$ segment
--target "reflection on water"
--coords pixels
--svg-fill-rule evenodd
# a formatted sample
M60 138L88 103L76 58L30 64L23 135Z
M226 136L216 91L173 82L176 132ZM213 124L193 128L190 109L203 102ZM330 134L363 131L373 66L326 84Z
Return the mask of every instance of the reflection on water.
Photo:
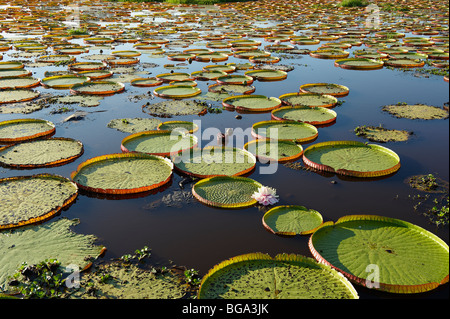
M344 70L333 65L333 60L315 59L307 55L289 55L284 53L280 64L293 65L295 70L289 72L286 80L274 82L254 82L255 94L277 97L283 94L297 92L301 84L330 82L347 86L350 90L349 96L337 99L343 104L332 109L337 112L336 122L332 125L318 128L319 136L313 143L335 140L349 140L367 142L352 132L357 125L371 125L415 132L408 142L391 142L383 144L398 154L401 160L401 169L393 175L375 179L356 179L304 170L295 170L279 164L275 174L260 174L258 166L250 176L262 184L276 189L280 199L279 204L301 205L319 211L326 222L350 214L373 214L402 219L431 231L448 243L449 237L448 227L435 227L426 217L413 209L414 204L409 196L418 193L403 182L410 176L431 173L447 181L449 177L449 120L434 120L430 121L397 119L381 111L381 106L400 102L419 103L441 106L448 101L448 84L439 76L418 78L400 71L385 69L369 71ZM152 248L152 257L157 263L182 265L199 270L203 274L214 265L235 255L253 252L264 252L273 256L279 253L295 253L311 256L307 245L309 237L282 238L266 232L261 221L265 210L254 207L238 210L227 210L208 207L195 201L181 198L174 206L162 201L163 196L180 191L181 176L174 172L172 183L159 191L132 198L100 197L82 193L70 208L62 212L61 216L81 219L75 231L98 236L99 242L108 248L105 259L119 257L145 246ZM0 167L0 177L36 174L44 172L57 174L68 177L80 163L94 156L120 152L121 140L129 134L106 127L110 120L118 118L149 117L142 109L142 104L164 101L157 97L134 99L129 98L153 92L153 88L141 88L125 83L126 91L105 98L93 109L70 104L75 109L89 112L81 121L62 122L69 114L52 114L55 105L30 114L0 114L0 120L23 118L43 118L56 124L56 137L68 137L80 140L84 147L84 154L75 161L64 166L24 171ZM215 128L222 132L229 128L246 130L259 121L270 120L270 113L254 114L242 114L240 119L236 118L237 112L224 111L218 114L207 114L203 116L177 116L166 120L201 120L202 129ZM155 57L144 53L140 57L141 63L154 63L157 67L144 69L152 76L169 72L164 65L172 62L165 57ZM44 78L44 71L64 70L65 67L50 66L31 69L34 77ZM396 298L358 287L362 298ZM420 294L420 298L438 298L448 296L448 290L438 289L426 294ZM183 66L188 73L199 71L209 63L195 62ZM38 87L38 91L60 95L69 92ZM198 86L204 93L214 81L198 81ZM116 44L115 50L133 50L132 43ZM226 63L241 63L244 61L231 56ZM191 48L204 48L203 43L195 43ZM204 146L216 138L212 135L210 140L202 141ZM220 102L208 101L211 105L220 107ZM188 192L192 184L181 184ZM4 53L4 60L12 59L8 53ZM319 46L300 47L313 50ZM113 50L103 49L103 55ZM82 62L84 54L76 58ZM82 44L80 39L72 41ZM165 37L175 39L176 35ZM93 50L87 55L97 53Z

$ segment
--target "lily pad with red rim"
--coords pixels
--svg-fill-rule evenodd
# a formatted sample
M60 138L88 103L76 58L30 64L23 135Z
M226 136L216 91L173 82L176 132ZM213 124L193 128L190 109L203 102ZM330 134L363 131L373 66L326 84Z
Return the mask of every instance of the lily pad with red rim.
M279 254L273 258L266 254L258 253L252 253L234 257L217 264L203 277L198 294L198 299L330 299L359 299L358 294L350 282L329 266L318 263L314 259L300 255L290 254Z
M78 189L76 185L68 179L59 175L49 174L39 174L30 176L21 176L5 178L0 179L0 229L3 230L36 223L50 218L54 216L74 202L78 194Z
M290 141L294 141L300 143L305 143L310 142L316 139L318 135L318 131L316 127L310 124L300 122L290 121L282 120L284 121L274 120L269 121L264 121L258 122L252 125L252 134L255 138L260 139L286 140Z
M262 219L263 226L270 232L277 235L284 236L306 235L312 233L322 224L323 220L322 216L318 211L311 209L307 209L306 207L297 205L286 205L282 206L276 206L265 213Z
M216 176L241 176L252 172L256 164L256 157L246 150L231 147L217 146L212 146L214 147L196 148L185 151L178 155L172 157L175 169L184 174L202 178L206 178Z
M71 179L77 184L79 188L89 192L104 194L124 195L141 193L156 189L164 185L170 181L172 176L173 164L171 161L163 157L141 153L118 153L99 156L89 159L77 166L77 170L71 173Z
M168 156L175 155L183 151L188 150L196 146L197 142L197 138L193 135L189 134L185 134L175 131L170 131L155 130L151 131L147 131L135 133L123 139L121 145L121 150L124 152L134 152L150 154L162 156Z
M202 203L211 206L221 208L236 209L254 206L257 202L252 196L262 185L258 182L250 178L237 176L213 176L215 177L206 178L199 181L192 187L192 194Z
M376 177L388 175L397 171L400 167L400 159L398 155L390 149L374 144L369 144L353 141L329 141L315 144L307 148L303 154L303 160L305 164L318 170L349 176L358 177Z
M351 281L357 284L382 291L394 293L420 293L434 289L449 281L449 248L445 242L432 233L418 226L402 220L376 215L348 215L342 217L336 222L326 222L314 232L309 241L309 247L314 257L320 262L326 264L339 271Z

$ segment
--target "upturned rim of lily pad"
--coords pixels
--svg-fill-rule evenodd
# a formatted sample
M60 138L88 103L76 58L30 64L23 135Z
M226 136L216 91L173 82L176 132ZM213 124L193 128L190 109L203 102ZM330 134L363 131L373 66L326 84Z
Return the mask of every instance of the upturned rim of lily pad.
M50 136L55 133L56 129L55 125L51 122L43 119L38 119L25 118L21 119L17 119L2 121L0 123L0 127L4 127L8 125L19 125L22 123L41 123L47 125L49 128L40 132L33 134L25 136L14 138L10 138L0 137L0 143L16 143L20 142L34 139L46 136Z
M79 188L88 192L110 195L128 195L142 193L157 189L170 182L173 174L173 163L169 159L160 156L141 153L114 153L112 154L102 155L91 158L78 165L76 170L72 172L70 176L71 180L75 182ZM131 159L140 159L157 160L166 165L170 168L170 173L167 178L157 183L140 187L122 189L124 188L98 188L92 187L79 183L74 180L81 171L87 166L100 164L105 161L117 161L128 160Z
M220 183L224 181L229 182L234 182L232 181L249 183L255 186L255 191L263 185L256 181L252 179L246 177L238 176L215 176L202 179L192 186L192 192L194 197L202 203L213 207L233 209L237 209L249 207L253 206L257 204L257 200L253 199L250 194L248 199L245 200L238 203L231 203L229 204L221 202L214 201L207 198L201 196L196 189L206 185L211 184Z
M0 161L0 166L22 169L38 168L47 167L54 167L64 165L73 161L83 155L84 151L84 147L81 141L76 140L71 138L59 137L47 137L49 138L39 139L36 138L34 139L20 142L2 147L0 147L0 154L4 151L19 146L23 146L28 144L49 141L62 141L69 142L75 144L79 150L78 152L70 156L53 160L48 162L37 164L15 163L7 163L1 160Z
M300 205L283 205L277 206L272 208L263 215L262 219L262 223L265 229L274 234L285 237L292 237L297 235L308 235L313 233L321 226L323 222L323 218L321 214L317 211L313 209L309 209L304 206ZM311 229L307 229L299 232L279 231L268 225L267 219L269 216L278 214L282 211L288 211L291 210L299 210L311 213L321 222L317 226Z
M305 164L320 171L324 171L352 177L376 177L388 175L394 173L400 169L401 164L399 156L393 151L385 147L375 144L369 144L357 141L328 141L326 142L322 142L312 145L306 149L303 154L303 160ZM365 171L359 171L344 169L336 169L328 165L314 162L308 158L309 154L321 148L333 148L336 146L361 147L369 148L375 151L386 155L396 160L396 164L383 170Z
M408 231L413 232L415 236L419 236L440 246L448 252L448 246L442 239L430 232L418 226L403 220L377 215L356 214L354 215L348 215L340 217L336 222L330 221L324 223L313 233L309 239L308 246L315 259L319 262L330 266L341 273L352 282L359 285L367 287L368 283L367 278L363 278L353 274L349 269L340 269L322 256L323 252L315 248L315 243L316 237L322 235L326 236L327 230L336 230L342 226L345 230L345 223L350 223L354 224L359 222L361 226L366 222L379 223L382 228L384 224L387 228L393 229L396 225L402 230L401 237L403 242L408 242L406 235ZM448 283L449 279L449 273L439 282L428 282L421 284L415 284L411 285L405 284L391 284L384 282L374 282L369 280L371 285L376 283L375 289L392 293L399 293L403 294L420 293L432 290L443 284ZM396 254L388 247L380 247L386 250L387 255ZM367 249L370 249L371 245L367 245ZM406 253L405 248L402 253ZM373 286L369 288L375 288Z
M15 228L27 225L33 224L47 220L58 214L59 212L68 207L75 201L78 196L79 192L78 186L67 178L56 174L44 173L37 174L28 176L18 176L3 178L0 179L0 183L7 182L24 180L29 179L55 179L61 182L67 183L71 185L74 189L74 193L70 196L65 199L61 206L55 207L51 209L46 213L40 216L16 223L12 224L0 225L0 230Z

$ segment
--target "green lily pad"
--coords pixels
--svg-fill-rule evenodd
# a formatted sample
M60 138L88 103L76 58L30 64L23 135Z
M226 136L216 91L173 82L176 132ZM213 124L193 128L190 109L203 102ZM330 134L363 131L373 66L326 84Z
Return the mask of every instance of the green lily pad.
M46 138L48 139L43 139L28 141L0 148L0 165L16 168L34 168L59 165L65 164L77 158L83 154L83 146L81 142L70 138Z
M304 143L309 142L317 138L318 135L318 131L316 127L310 124L306 123L291 121L284 121L273 120L269 121L263 121L253 124L252 129L252 135L257 138L262 139L286 140L295 141L300 143Z
M400 220L381 216L369 215L349 215L340 218L336 223L330 222L324 223L310 238L310 249L316 259L320 262L330 265L342 273L354 283L389 292L398 293L417 293L431 290L449 281L449 249L447 244L435 235L416 225Z
M269 97L262 95L239 95L237 96L233 96L226 98L222 101L222 105L226 108L231 109L236 109L237 111L252 112L267 112L277 108L281 106L281 102L280 99L273 97Z
M127 137L122 140L121 148L123 152L135 152L165 156L175 155L185 150L188 150L194 147L197 143L197 139L194 135L188 134L184 134L174 131L166 131L154 130L150 131L138 132Z
M262 185L254 180L246 177L226 176L216 176L208 178L202 179L193 186L192 191L193 195L202 203L210 206L222 208L243 208L255 205L257 202L252 196Z
M34 223L50 218L72 203L78 195L78 189L76 185L69 180L60 176L48 174L41 174L32 176L24 176L0 179L0 229L6 229Z
M332 141L326 142L318 143L309 147L304 151L303 160L305 164L316 169L349 176L360 177L375 177L388 175L397 171L400 167L400 159L396 153L389 149L375 144L368 144L352 141Z
M105 194L113 194L117 195L141 193L156 189L169 182L172 176L173 165L169 160L159 156L151 155L140 153L121 153L117 154L110 154L92 158L82 163L78 166L76 171L72 172L71 178L80 188L90 192Z
M133 264L126 265L122 265L118 262L114 262L106 265L101 265L94 271L84 274L79 289L70 295L70 299L168 299L181 299L187 294L187 287L181 283L181 277L169 271L156 274L148 270L144 270Z
M333 107L338 103L337 99L333 96L324 94L308 93L290 93L279 96L279 98L284 104L292 106L296 106L319 107L325 107L329 108Z
M27 89L9 89L7 90L1 90L0 93L0 104L9 103L13 103L29 101L37 98L40 94L40 92Z
M188 132L191 134L197 131L199 128L197 124L193 122L189 121L167 121L157 125L157 130L161 130L170 131L177 130L183 132Z
M40 79L31 77L3 77L1 78L0 79L0 89L25 89L35 87L39 85L40 83Z
M276 120L288 120L302 122L314 125L322 125L334 122L336 120L337 114L336 112L330 109L322 107L316 107L301 106L297 107L283 107L272 111L272 118Z
M0 143L14 143L37 138L52 135L55 131L55 126L53 123L46 120L38 119L18 119L5 121L0 122Z
M105 248L94 244L97 238L91 235L83 235L74 233L70 228L79 223L79 221L62 218L50 223L12 230L11 232L0 232L0 286L4 286L8 288L8 280L25 261L29 265L37 264L46 259L56 259L60 262L62 267L66 267L70 265L77 265L81 271L91 265L90 259L98 257Z
M299 255L280 254L273 258L266 254L258 253L253 253L234 257L220 263L210 270L203 278L198 294L198 299L330 299L359 299L358 295L352 284L337 272L328 266L318 263L311 258Z
M258 160L263 162L270 161L275 161L281 163L283 163L297 160L302 156L303 152L303 148L301 145L291 141L271 140L261 140L257 139L249 142L244 145L244 148L254 155Z
M186 151L179 155L172 157L175 169L185 174L203 178L221 175L234 176L243 175L252 171L256 164L256 158L250 153L248 151L236 148L217 146L219 147L207 147L203 149L194 149Z
M263 215L263 226L269 231L275 234L285 236L294 236L298 234L303 235L310 234L322 224L323 220L322 216L318 211L301 206L295 205L289 205L285 206L278 206L271 209Z

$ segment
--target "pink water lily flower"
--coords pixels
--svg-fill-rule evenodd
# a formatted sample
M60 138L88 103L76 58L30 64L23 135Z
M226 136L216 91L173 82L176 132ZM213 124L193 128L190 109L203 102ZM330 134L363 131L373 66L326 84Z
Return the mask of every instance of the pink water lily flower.
M264 186L263 186L258 189L258 192L255 192L252 196L252 198L256 200L261 204L265 206L270 205L272 205L278 202L278 195L276 195L276 189Z

